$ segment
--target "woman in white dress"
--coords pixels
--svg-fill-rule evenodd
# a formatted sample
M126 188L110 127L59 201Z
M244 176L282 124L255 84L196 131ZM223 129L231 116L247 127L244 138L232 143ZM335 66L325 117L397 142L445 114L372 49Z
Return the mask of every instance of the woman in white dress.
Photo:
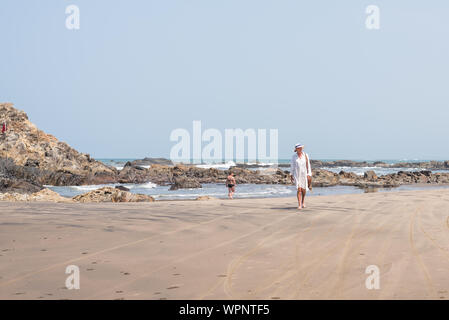
M295 185L297 190L298 208L300 210L306 207L304 203L306 192L309 188L308 181L308 177L312 177L312 174L309 157L303 150L304 146L301 144L295 144L295 153L292 157L290 170L291 176L291 180Z

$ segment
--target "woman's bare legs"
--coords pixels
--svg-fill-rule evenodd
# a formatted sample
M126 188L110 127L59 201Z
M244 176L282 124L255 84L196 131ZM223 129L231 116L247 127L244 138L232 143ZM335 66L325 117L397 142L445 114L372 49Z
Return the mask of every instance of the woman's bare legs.
M302 198L303 200L302 191L304 189L298 188L297 191L298 206L298 210L301 210L302 208Z
M306 208L305 202L306 190L307 189L301 189L302 191L302 208Z

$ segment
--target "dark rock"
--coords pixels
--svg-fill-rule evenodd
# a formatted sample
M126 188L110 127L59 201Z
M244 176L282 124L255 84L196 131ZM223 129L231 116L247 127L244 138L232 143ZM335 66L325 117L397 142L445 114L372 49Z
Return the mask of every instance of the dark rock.
M120 190L123 191L130 191L130 189L124 186L120 185L116 186L115 187L115 188Z
M371 171L366 171L364 174L364 178L370 181L374 181L378 178L374 171L370 170Z
M27 160L24 166L29 167L34 167L38 168L39 166L39 160L33 159L27 159Z
M340 179L339 175L330 171L325 170L321 169L317 169L312 171L313 179L313 186L316 187L321 187L334 186L339 184Z
M194 188L202 188L201 184L196 180L191 178L183 177L182 177L179 176L174 178L174 182L172 186L171 186L169 190L187 189Z
M331 168L338 167L365 167L370 165L369 163L365 161L361 161L343 160L327 161L313 160L311 159L310 161L312 168L320 168L327 167Z
M385 168L416 168L432 170L449 170L449 161L439 161L417 162L400 162L392 164L388 164L384 162L380 161L369 162L365 161L339 160L331 161L311 160L311 164L312 168L320 168L351 167L365 167L369 166ZM286 167L290 166L289 164L281 164L278 166Z
M149 170L139 166L135 166L133 165L129 162L127 162L122 170L119 171L118 178L118 182L121 183L137 183L135 184L145 183L151 181L152 178Z
M420 172L421 174L426 176L429 177L433 174L432 173L430 170L424 170Z
M358 177L358 175L352 172L346 172L342 170L342 171L339 172L340 180L341 178L350 179L357 179Z
M77 202L130 202L155 202L154 198L148 195L140 194L134 194L130 192L120 190L116 188L108 187L105 187L88 192L84 194L73 197L72 199Z
M31 194L39 191L45 188L42 187L44 186L38 185L38 184L21 179L0 178L0 192L3 193L12 193Z
M131 165L138 166L150 166L155 164L168 166L172 166L174 165L172 161L168 159L162 158L154 158L146 157L143 159L131 161Z

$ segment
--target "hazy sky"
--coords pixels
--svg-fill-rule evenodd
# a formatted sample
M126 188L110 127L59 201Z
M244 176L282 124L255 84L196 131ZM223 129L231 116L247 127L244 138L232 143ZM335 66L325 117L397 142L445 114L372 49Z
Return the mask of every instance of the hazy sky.
M295 142L304 142L312 158L393 159L449 159L449 87L449 2L445 0L326 1L274 0L130 0L126 1L86 0L0 0L0 101L9 101L27 112L33 123L79 150L98 158L121 157L168 156L174 143L169 141L171 130L178 128L192 129L192 120L201 120L204 128L262 128L279 130L279 156L290 157ZM372 4L380 7L380 30L369 30L365 27L366 7ZM72 3L80 8L80 30L67 30L65 7Z

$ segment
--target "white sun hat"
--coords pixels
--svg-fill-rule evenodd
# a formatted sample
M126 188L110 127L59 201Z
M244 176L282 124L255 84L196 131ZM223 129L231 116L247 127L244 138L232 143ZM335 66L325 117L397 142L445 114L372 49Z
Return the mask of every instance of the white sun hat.
M295 146L295 151L297 148L304 147L304 145L300 143L297 143Z

